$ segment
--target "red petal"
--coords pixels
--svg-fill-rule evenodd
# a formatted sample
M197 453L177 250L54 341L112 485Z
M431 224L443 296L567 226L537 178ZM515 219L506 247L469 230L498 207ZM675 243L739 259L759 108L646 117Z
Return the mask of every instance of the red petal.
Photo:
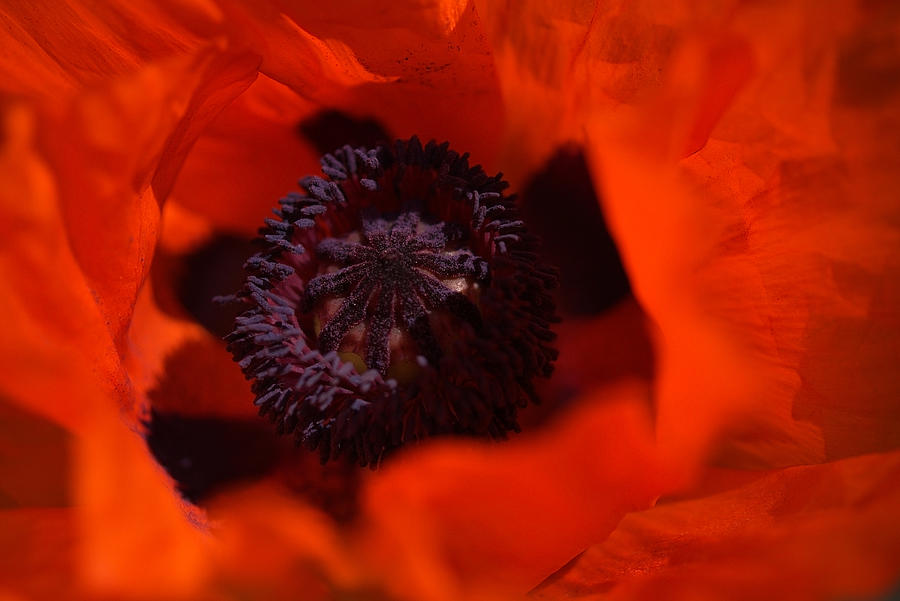
M194 322L172 317L157 309L152 288L148 283L140 293L129 335L131 344L127 362L130 375L143 407L186 416L211 416L255 419L257 414L250 389L239 368L224 348L224 343L214 338Z
M650 447L646 421L635 392L617 392L608 398L622 400L608 404L599 394L548 431L498 446L462 442L434 444L394 461L372 479L364 496L368 527L367 553L392 586L414 598L430 598L435 589L466 591L482 587L495 591L525 592L592 542L605 538L625 512L649 505L662 487L662 477Z
M897 188L897 148L884 141L897 138L900 127L893 113L897 89L867 84L871 96L847 95L861 83L881 81L900 51L895 44L881 44L870 72L847 67L840 55L871 56L866 38L882 39L896 24L877 12L858 14L846 7L839 17L818 21L818 7L794 4L788 9L746 5L735 11L708 37L699 32L679 47L664 85L650 103L626 113L597 111L589 128L594 139L595 177L604 190L607 210L639 298L661 330L660 441L696 458L728 429L718 460L733 465L790 465L895 448L900 441L900 417L892 400L900 393L890 358L900 354L900 314L894 309L900 301L897 206L883 191ZM725 92L709 95L710 54L724 38L751 50L756 69L714 127L704 148L685 161L677 160L698 129L697 114L712 122ZM841 22L860 26L854 37L844 37ZM812 35L808 23L819 22Z
M4 367L0 374L0 386L6 399L76 431L84 426L83 408L91 406L95 399L114 398L127 391L127 385L106 326L80 268L73 257L59 210L56 179L34 143L35 113L22 105L4 106L3 117L5 136L0 162L0 230L7 251L0 256L0 270L4 284L0 292L0 309L6 320L6 330L0 345L0 359Z
M405 0L388 5L354 1L353 6L303 2L226 2L231 18L241 23L243 31L256 31L247 42L264 57L261 70L305 98L362 117L376 116L393 134L401 137L417 134L424 139L451 140L455 147L469 152L490 170L497 168L494 162L503 116L492 58L481 30L481 21L474 5L452 0L425 3Z
M148 62L195 51L221 32L221 15L217 8L202 0L96 4L76 0L51 4L15 1L5 3L0 12L6 35L0 55L0 86L7 91L52 104L65 102L70 93L85 86L101 85L111 78L132 72Z
M895 515L900 496L900 453L885 455L872 455L825 465L787 469L753 477L750 482L729 491L699 499L664 505L626 517L608 540L590 550L542 586L534 596L539 599L583 599L602 593L604 599L745 599L786 598L803 601L875 597L894 584L900 575L900 526Z
M60 184L61 204L71 246L109 323L110 333L119 345L129 320L137 292L146 275L158 234L159 205L199 129L255 77L255 58L244 56L219 56L216 50L145 68L128 79L120 80L103 89L79 96L61 123L47 124L42 132Z
M72 442L71 436L57 424L43 419L33 413L0 401L0 508L29 507L56 507L68 505L70 500L68 488L70 473L70 460L69 453Z
M336 594L361 588L364 582L364 562L355 557L328 516L299 502L295 496L270 484L237 491L213 502L211 512L222 523L216 534L220 544L217 555L220 571L219 577L227 586L250 590L272 600L309 599L333 599Z
M89 414L89 426L77 442L74 486L79 533L78 566L80 578L87 589L114 598L125 598L139 594L146 598L193 597L206 582L210 558L210 542L188 515L186 506L179 500L162 468L153 461L143 438L123 426L119 412L108 406L101 406Z
M297 181L303 175L319 173L319 154L303 142L296 129L300 121L314 110L314 106L283 85L262 75L252 86L210 123L190 152L174 190L175 200L218 229L253 236L282 196L298 188Z
M3 584L3 597L7 599L51 600L64 598L76 600L87 598L79 589L76 569L77 531L72 510L68 508L21 508L0 510L0 580Z

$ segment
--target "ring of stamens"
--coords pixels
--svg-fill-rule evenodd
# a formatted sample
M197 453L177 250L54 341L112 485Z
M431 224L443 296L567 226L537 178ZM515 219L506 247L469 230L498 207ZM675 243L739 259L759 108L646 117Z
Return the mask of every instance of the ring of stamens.
M260 412L274 421L279 432L294 434L300 444L319 451L323 461L346 454L363 465L378 465L386 453L403 444L437 434L453 433L503 438L509 430L518 431L517 409L537 400L531 380L549 375L556 357L550 325L555 319L550 293L556 284L556 272L539 261L536 238L527 232L512 197L505 197L502 175L490 177L444 143L423 145L414 137L391 148L342 148L322 158L324 176L301 179L305 194L289 194L261 232L262 251L246 262L246 286L232 298L247 305L226 341L252 386ZM399 378L396 368L412 361L416 367Z

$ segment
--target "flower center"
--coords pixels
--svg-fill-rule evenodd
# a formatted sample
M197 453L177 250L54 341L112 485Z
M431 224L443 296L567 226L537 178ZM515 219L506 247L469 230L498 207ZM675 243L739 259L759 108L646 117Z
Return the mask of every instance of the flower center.
M499 175L492 177L444 144L421 144L416 137L390 148L342 148L322 158L324 177L307 177L300 182L306 193L288 195L262 232L263 251L248 260L246 286L234 297L248 306L227 338L230 349L252 383L260 411L276 422L279 431L296 435L298 442L321 453L323 461L346 453L364 465L377 465L387 452L405 443L448 432L502 438L511 430L518 430L517 409L536 399L531 379L550 374L556 354L549 325L555 318L550 292L556 286L556 272L539 262L536 239L527 232L513 200L502 195L507 185Z
M488 263L458 245L464 235L462 228L443 222L425 224L419 211L405 210L392 220L369 210L361 217L362 231L339 238L327 238L315 248L321 272L307 283L301 308L315 313L318 349L322 352L339 351L342 358L351 361L358 370L373 369L406 381L417 371L413 367L420 356L433 365L440 361L442 349L435 331L448 322L440 317L451 315L468 322L476 330L481 326L481 315L472 298L480 283L487 281Z

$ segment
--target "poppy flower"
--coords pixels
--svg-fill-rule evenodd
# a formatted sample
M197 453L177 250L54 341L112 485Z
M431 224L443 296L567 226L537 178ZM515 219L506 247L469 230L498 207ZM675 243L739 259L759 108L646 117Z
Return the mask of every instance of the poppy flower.
M877 598L900 582L900 524L895 517L900 478L898 218L898 11L889 2L673 3L459 2L325 5L303 2L213 1L40 5L13 3L3 8L0 186L3 337L0 408L0 592L11 599L271 599L748 598ZM253 393L222 342L235 317L210 299L241 288L252 236L300 176L320 174L317 157L347 145L368 148L385 136L409 140L414 135L468 151L490 176L501 170L520 196L519 209L560 269L556 371L534 385L543 405L521 411L522 433L502 442L439 435L402 447L372 471L335 461L324 465L256 415Z

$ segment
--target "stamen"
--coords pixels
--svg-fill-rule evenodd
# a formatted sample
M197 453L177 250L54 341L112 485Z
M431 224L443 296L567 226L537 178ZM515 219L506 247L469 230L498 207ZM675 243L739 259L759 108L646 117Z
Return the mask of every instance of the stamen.
M236 297L247 306L228 338L229 348L252 383L261 414L270 416L280 432L294 434L300 444L319 451L323 462L346 453L362 465L377 466L389 450L433 435L454 433L503 438L509 430L518 431L516 409L537 401L531 379L550 375L556 354L549 326L555 319L550 293L556 285L556 271L538 262L537 239L528 233L501 175L490 177L446 144L422 143L416 138L397 142L393 149L342 147L322 159L324 177L306 177L300 182L306 194L290 194L280 201L279 220L268 219L261 233L264 250L246 262L247 281Z

